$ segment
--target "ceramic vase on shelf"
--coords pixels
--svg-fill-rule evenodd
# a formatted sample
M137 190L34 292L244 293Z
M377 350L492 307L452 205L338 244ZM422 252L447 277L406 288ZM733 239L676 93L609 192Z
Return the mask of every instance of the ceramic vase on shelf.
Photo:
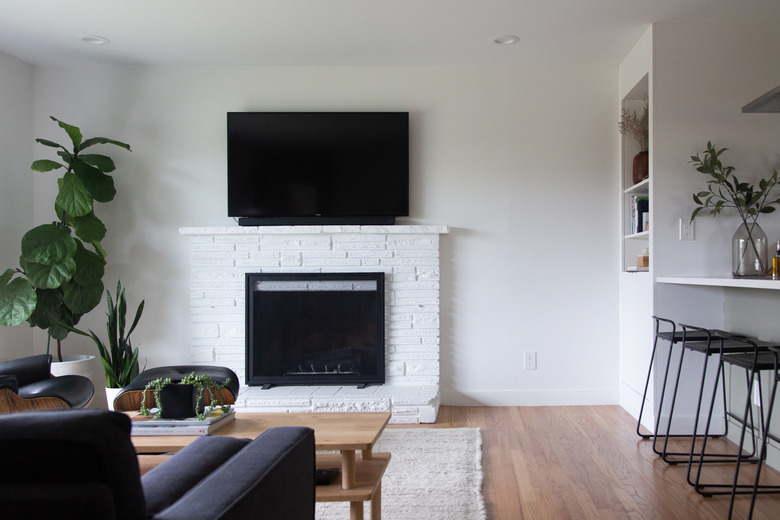
M632 174L632 179L635 185L636 184L649 177L649 151L641 151L633 157Z
M732 273L734 278L766 277L768 272L767 236L757 223L750 225L743 223L737 230L732 238Z

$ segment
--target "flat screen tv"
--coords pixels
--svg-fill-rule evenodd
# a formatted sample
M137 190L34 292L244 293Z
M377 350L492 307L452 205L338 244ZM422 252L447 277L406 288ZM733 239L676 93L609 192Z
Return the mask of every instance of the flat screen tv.
M227 117L227 158L228 216L238 217L241 225L349 224L393 224L395 217L409 215L409 129L407 112L228 112Z

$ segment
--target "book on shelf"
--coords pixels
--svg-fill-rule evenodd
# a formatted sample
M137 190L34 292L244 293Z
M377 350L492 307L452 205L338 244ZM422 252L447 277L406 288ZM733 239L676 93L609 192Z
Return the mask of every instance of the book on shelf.
M235 409L225 413L218 409L200 420L196 417L181 419L154 419L153 415L146 416L140 415L132 417L132 435L209 435L235 420Z
M649 197L636 195L630 197L629 201L630 221L629 229L631 234L638 233L649 230Z

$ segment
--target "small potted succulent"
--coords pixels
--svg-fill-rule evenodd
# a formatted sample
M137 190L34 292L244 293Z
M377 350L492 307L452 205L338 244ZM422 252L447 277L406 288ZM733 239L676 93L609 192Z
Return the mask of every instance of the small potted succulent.
M145 393L151 391L157 408L154 418L162 418L179 419L191 417L197 417L200 421L217 408L221 408L223 413L227 413L231 409L230 405L225 405L222 400L222 390L230 381L229 377L222 383L217 383L211 376L202 374L197 375L193 372L178 381L174 381L170 378L160 378L150 381L145 388ZM149 416L152 411L147 407L145 398L142 402L139 411L141 415ZM205 404L207 399L210 403L207 408Z

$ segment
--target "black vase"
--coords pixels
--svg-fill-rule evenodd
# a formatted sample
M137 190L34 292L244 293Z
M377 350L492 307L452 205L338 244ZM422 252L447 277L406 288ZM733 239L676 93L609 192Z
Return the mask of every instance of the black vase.
M169 385L160 390L161 412L161 417L171 419L181 419L195 416L194 398L193 385L176 383Z

